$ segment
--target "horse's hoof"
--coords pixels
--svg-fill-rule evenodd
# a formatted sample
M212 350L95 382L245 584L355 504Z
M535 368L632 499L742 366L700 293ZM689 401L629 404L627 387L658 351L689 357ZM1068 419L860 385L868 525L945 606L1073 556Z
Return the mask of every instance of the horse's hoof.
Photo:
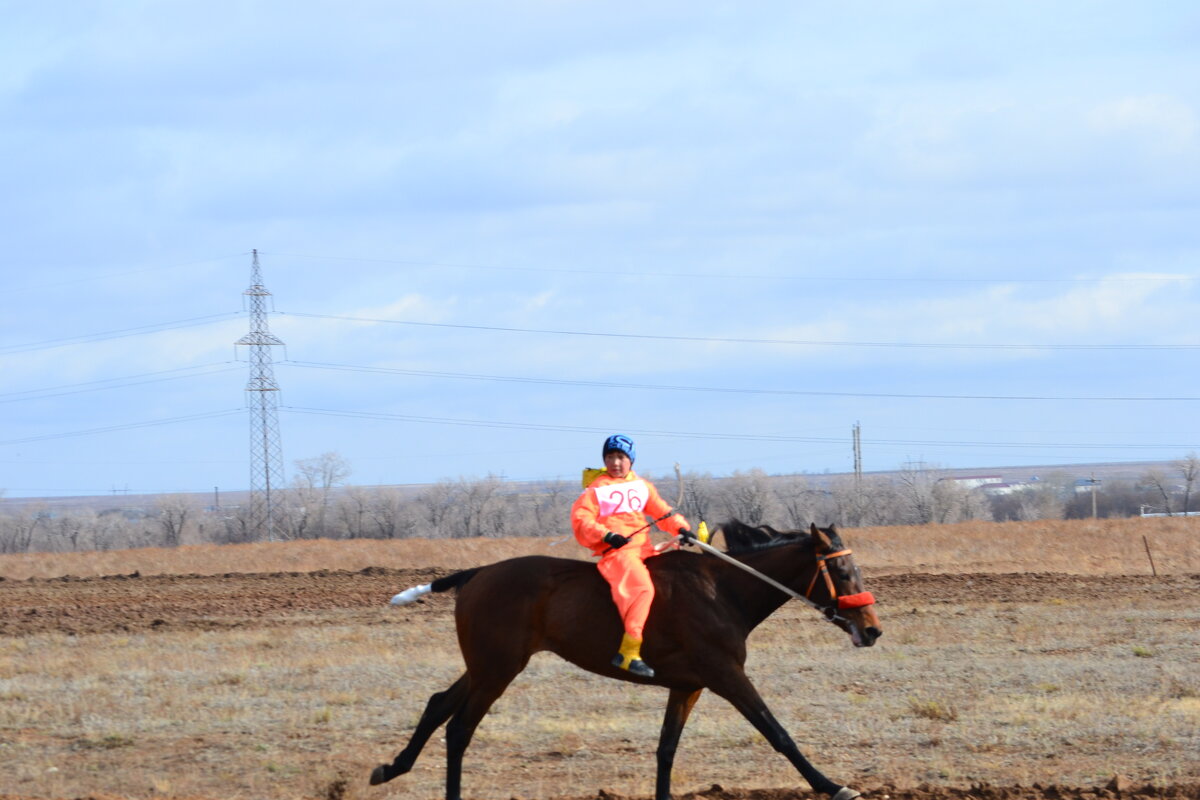
M844 786L834 795L831 800L853 800L862 796L859 792Z
M376 767L372 772L370 777L369 784L373 786L382 784L390 780L393 776L388 774L390 765L383 764Z

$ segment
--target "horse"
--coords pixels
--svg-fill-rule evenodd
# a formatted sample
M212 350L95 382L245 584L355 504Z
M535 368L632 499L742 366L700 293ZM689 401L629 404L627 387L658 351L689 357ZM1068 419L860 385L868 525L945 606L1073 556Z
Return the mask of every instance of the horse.
M722 524L726 553L704 546L711 554L677 550L646 559L656 592L648 617L643 656L656 672L652 678L637 677L610 662L623 628L607 584L593 564L582 560L541 556L518 557L452 574L396 595L392 604L406 604L425 594L456 589L455 623L466 670L449 688L431 696L407 746L390 762L377 766L370 775L370 785L380 785L410 771L427 740L444 722L447 759L445 799L460 800L463 756L481 719L537 651L550 651L585 670L609 678L667 688L668 698L656 753L656 800L669 800L671 772L680 735L704 688L730 702L778 752L788 759L815 790L837 800L851 800L860 794L829 779L809 762L767 706L744 671L747 635L793 595L822 610L826 618L847 633L856 647L871 646L882 633L872 595L864 590L861 574L834 526L803 531L778 531L768 526L753 527L735 520Z

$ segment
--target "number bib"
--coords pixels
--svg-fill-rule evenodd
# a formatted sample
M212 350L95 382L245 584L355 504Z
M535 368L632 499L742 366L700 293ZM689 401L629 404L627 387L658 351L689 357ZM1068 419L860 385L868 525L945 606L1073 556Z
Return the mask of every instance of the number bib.
M599 517L603 518L622 513L642 513L645 504L649 496L649 491L644 481L640 480L619 483L601 486L594 489L599 503Z

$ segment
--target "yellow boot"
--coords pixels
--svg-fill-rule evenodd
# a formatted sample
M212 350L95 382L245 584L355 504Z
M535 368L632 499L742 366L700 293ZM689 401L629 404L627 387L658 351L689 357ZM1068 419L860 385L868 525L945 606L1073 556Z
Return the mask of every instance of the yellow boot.
M653 678L655 674L653 669L648 666L640 657L640 648L643 640L633 638L624 633L618 654L612 658L612 665L618 667L638 676L646 678Z

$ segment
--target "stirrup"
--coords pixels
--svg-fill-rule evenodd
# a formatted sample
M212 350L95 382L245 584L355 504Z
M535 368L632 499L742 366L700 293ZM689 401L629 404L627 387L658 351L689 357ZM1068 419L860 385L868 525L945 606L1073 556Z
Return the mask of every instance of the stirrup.
M620 652L612 658L611 662L613 666L623 669L637 676L647 678L653 678L655 674L654 670L640 658L631 658L627 664L625 658Z

